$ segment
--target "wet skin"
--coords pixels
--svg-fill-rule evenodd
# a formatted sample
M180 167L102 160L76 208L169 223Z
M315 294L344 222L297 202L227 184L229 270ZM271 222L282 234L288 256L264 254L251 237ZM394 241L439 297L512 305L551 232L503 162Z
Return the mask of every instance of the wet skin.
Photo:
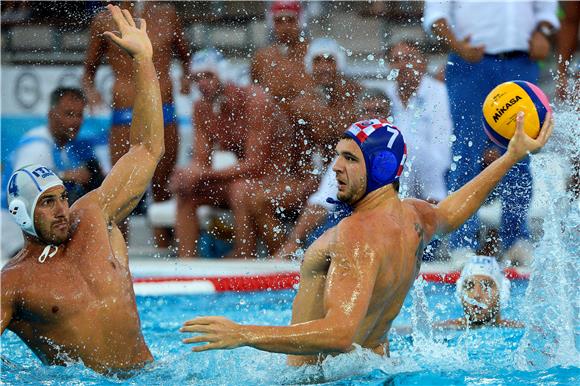
M2 268L1 331L8 329L16 333L44 363L61 365L74 361L81 361L87 366L101 373L112 373L139 368L153 359L142 335L129 268L126 244L116 224L127 216L139 201L149 184L164 151L163 124L160 89L152 59L153 50L146 31L146 22L137 28L130 14L112 5L107 5L121 35L107 32L107 36L133 58L134 87L140 91L135 98L135 113L131 127L131 146L129 152L121 158L98 188L85 195L69 208L64 188L60 186L50 188L40 196L33 214L38 237L25 234L25 247ZM39 257L49 245L58 246L56 254L40 263Z
M93 194L85 195L69 209L63 187L55 187L44 193L35 211L35 226L41 237L59 245L57 254L42 264L36 258L41 254L43 247L35 245L24 249L2 269L2 281L5 289L9 289L15 305L11 321L6 327L17 334L45 364L55 364L62 365L70 361L82 360L84 364L100 372L131 369L154 360L142 336L128 264L127 250L123 237L115 225L107 224Z
M489 277L482 275L475 275L466 279L463 284L463 294L461 302L464 312L463 317L433 324L435 328L460 328L501 327L520 328L524 327L523 323L516 321L502 319L500 310L499 291L494 281Z
M194 352L250 346L261 350L289 354L289 364L298 365L314 362L329 354L351 351L353 342L381 354L388 353L387 337L392 321L399 312L406 295L418 273L423 249L434 234L444 235L455 230L477 211L491 191L514 165L530 153L538 152L548 140L554 125L550 114L537 139L528 138L523 129L523 112L517 115L517 130L504 154L463 187L440 202L437 206L415 199L400 200L392 185L388 185L374 191L361 199L360 194L366 184L366 171L360 149L353 140L341 140L337 146L338 159L334 167L339 185L339 197L343 202L354 203L354 212L320 238L307 250L301 270L301 283L293 305L292 322L291 326L272 326L240 325L223 317L213 316L199 317L185 322L180 331L199 335L183 339L184 343L204 343L193 347Z

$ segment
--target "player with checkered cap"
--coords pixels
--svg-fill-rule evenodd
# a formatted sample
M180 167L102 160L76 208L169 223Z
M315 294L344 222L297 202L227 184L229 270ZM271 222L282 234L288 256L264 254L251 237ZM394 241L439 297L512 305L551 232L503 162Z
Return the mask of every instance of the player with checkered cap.
M338 199L352 206L353 212L319 237L304 253L304 260L301 265L300 285L293 304L291 325L285 326L241 325L223 317L210 316L194 318L185 322L181 332L197 334L182 341L187 344L196 343L192 350L196 352L249 346L262 350L289 354L288 363L295 366L319 363L328 355L352 351L357 345L384 357L389 355L388 334L394 319L399 313L406 297L419 272L423 250L435 235L443 235L456 229L478 210L488 195L514 165L529 154L539 151L547 141L553 128L553 122L550 117L537 139L528 138L523 130L523 116L519 116L517 130L506 153L490 165L465 186L441 201L437 206L419 199L400 199L396 187L405 159L405 145L400 131L384 120L371 120L359 122L351 126L336 146L337 160L333 166L338 184Z

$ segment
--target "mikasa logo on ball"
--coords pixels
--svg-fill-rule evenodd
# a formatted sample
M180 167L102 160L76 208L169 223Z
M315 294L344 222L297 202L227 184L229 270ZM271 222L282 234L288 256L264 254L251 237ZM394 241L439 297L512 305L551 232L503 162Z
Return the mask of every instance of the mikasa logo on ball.
M500 117L512 106L520 100L522 100L523 99L519 96L515 96L517 97L511 99L502 107L498 109L496 109L496 113L493 116L494 122L497 122Z

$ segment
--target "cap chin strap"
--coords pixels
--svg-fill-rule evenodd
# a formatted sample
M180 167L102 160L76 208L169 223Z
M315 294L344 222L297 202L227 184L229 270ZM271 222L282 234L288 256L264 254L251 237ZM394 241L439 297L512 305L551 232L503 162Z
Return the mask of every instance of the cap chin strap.
M58 246L55 246L51 244L50 244L46 246L41 254L38 258L39 263L44 263L48 257L52 258L57 252L58 250ZM55 248L53 252L50 252L51 248Z

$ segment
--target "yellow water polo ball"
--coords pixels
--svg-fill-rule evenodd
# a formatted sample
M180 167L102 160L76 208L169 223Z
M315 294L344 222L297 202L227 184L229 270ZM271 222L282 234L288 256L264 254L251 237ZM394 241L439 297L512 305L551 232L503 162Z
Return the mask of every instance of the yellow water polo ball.
M547 113L552 111L548 99L539 87L529 82L523 81L510 81L501 84L494 88L487 96L482 106L484 130L488 136L494 143L503 148L507 148L509 142L515 133L516 125L516 117L518 112L524 111L524 130L530 137L535 138L537 137L546 117Z

